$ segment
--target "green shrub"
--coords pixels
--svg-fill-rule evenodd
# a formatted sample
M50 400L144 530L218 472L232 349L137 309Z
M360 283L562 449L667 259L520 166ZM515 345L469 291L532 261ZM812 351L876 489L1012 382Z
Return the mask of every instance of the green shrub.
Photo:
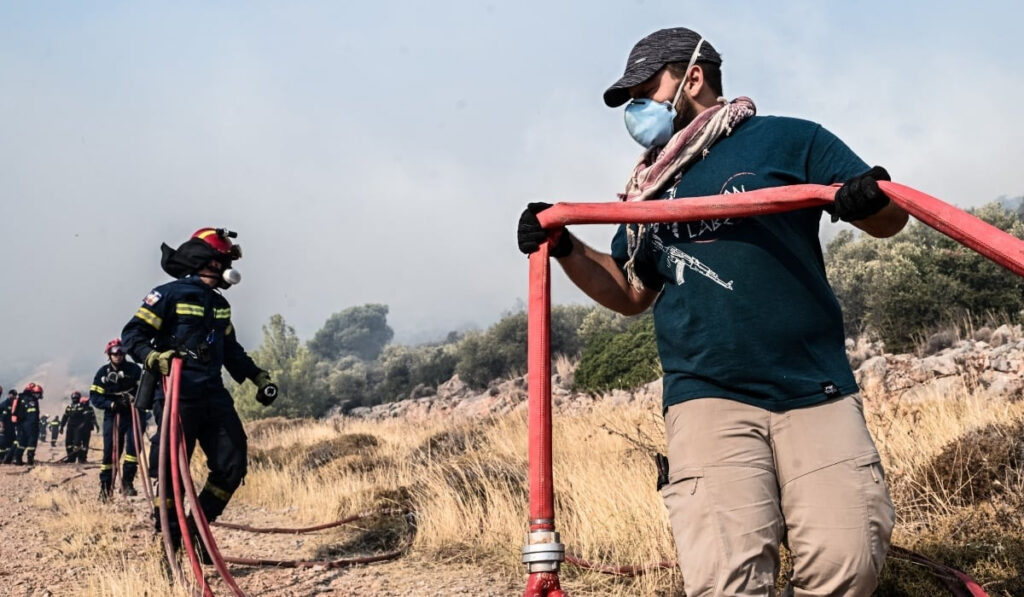
M594 333L584 348L582 356L574 378L574 385L577 390L598 392L614 389L634 389L661 377L661 372L655 337L653 317L649 312L634 320L622 331L608 331Z
M915 220L901 233L889 239L877 239L844 230L827 247L827 266L829 278L842 307L848 336L869 330L884 340L889 351L907 351L937 328L973 315L975 320L1016 318L1021 310L1024 285L1021 279L981 255ZM995 203L970 211L977 217L1020 238L1024 236L1024 225L1017 214L1004 210Z

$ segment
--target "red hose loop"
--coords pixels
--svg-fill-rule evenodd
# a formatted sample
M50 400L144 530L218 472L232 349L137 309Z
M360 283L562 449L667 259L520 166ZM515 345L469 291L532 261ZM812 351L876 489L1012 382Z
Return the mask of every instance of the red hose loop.
M912 562L925 568L934 576L941 580L955 597L988 597L987 593L975 580L965 573L935 561L925 556L901 547L893 545L889 551L889 557Z
M189 463L183 433L179 433L178 457L180 475L185 487L185 494L188 499L193 517L202 542L222 579L236 597L245 597L245 593L240 589L230 572L219 550L205 515L200 506L189 468Z
M170 487L168 480L168 460L170 444L170 435L168 431L170 424L170 411L169 404L165 401L159 429L158 472L157 488L158 498L158 514L166 558L173 577L181 586L186 586L186 580L179 564L170 529L170 516L168 510L168 491ZM175 370L172 365L172 375L164 377L163 381L165 397L169 399L176 392L175 387L180 379L180 367ZM196 593L193 586L192 594ZM177 372L177 378L173 375Z
M403 555L407 548L403 548L389 552L370 556L320 561L263 559L259 558L245 558L224 556L225 561L232 564L255 567L305 568L313 568L336 569L397 559Z
M241 524L217 521L210 524L214 526L253 533L274 534L305 534L337 527L361 520L378 516L401 515L411 514L403 509L382 509L382 510L363 512L352 515L335 521L312 526L292 528L274 527L257 527Z
M401 546L391 551L368 556L316 561L306 560L282 560L258 558L223 557L226 562L240 565L262 567L313 568L317 567L329 569L348 567L352 566L396 559L404 555L412 544L415 528L412 518L413 513L398 509L386 509L381 511L360 513L335 522L308 528L302 530L328 528L361 519L384 514L400 514L404 516L409 530L405 540ZM230 528L251 532L263 533L274 532L292 533L295 529L257 529L243 525L230 525ZM228 527L228 523L218 525Z
M677 562L670 560L664 560L656 563L644 565L607 565L597 564L571 554L565 554L565 562L580 568L590 570L604 574L616 576L629 577L634 577L643 575L661 569L675 569L677 566Z
M175 511L179 526L180 539L190 562L195 579L199 584L204 596L212 597L213 593L204 575L201 563L195 549L192 535L189 531L184 507L183 490L183 482L179 474L180 458L179 450L181 434L179 414L179 385L182 363L181 358L175 356L172 360L171 376L174 381L172 385L172 393L168 396L170 416L170 427L166 429L170 445L170 476L173 487Z

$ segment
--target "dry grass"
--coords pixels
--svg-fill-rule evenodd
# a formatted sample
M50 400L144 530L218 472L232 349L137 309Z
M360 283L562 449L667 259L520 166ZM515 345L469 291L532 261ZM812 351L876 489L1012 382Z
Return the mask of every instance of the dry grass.
M439 561L470 561L498 567L511 577L522 573L518 552L527 526L526 423L521 413L492 420L466 423L435 421L425 423L348 421L312 422L265 431L254 445L254 465L245 486L236 494L238 502L288 512L303 523L322 520L325 513L339 516L380 505L400 503L418 511L414 550ZM869 423L882 453L899 514L895 542L962 568L988 584L994 596L1024 591L1018 579L1024 572L1024 521L1009 514L1024 503L1019 460L976 451L954 459L955 447L988 445L990 452L1004 439L1024 429L1024 403L1004 403L964 389L954 395L867 405ZM605 407L590 413L555 419L555 472L558 527L569 549L587 558L606 563L641 564L672 557L673 547L664 508L654 488L654 467L650 455L664 444L661 416L635 407ZM567 567L562 576L577 594L626 595L681 595L681 580L675 571L663 571L631 580L615 579ZM898 562L892 563L880 594L932 594L938 586ZM991 490L982 496L977 486L983 482ZM987 437L989 442L962 441L966 438ZM315 455L316 466L301 465Z
M80 571L84 577L78 583L81 595L101 595L111 597L133 597L144 595L151 597L185 597L189 594L183 589L171 586L164 573L163 554L155 541L137 542L131 540L151 536L152 531L144 514L132 510L129 504L120 501L100 508L92 491L87 496L73 489L37 494L31 498L35 507L52 512L53 516L44 518L41 525L51 538L51 547L57 551L67 569Z
M261 422L251 429L250 473L224 518L285 526L314 524L365 510L397 506L416 511L416 532L412 548L420 558L439 562L469 562L510 578L520 578L519 550L527 527L527 425L522 412L484 421L374 422L351 420ZM1024 436L1024 402L1007 403L964 389L952 394L865 404L868 421L883 457L899 518L893 542L962 569L981 581L992 596L1024 595ZM602 563L641 564L672 558L674 552L665 511L656 489L652 452L664 449L661 415L636 407L605 406L584 414L556 417L554 425L557 526L569 551ZM119 541L127 534L148 533L148 518L122 503L123 516L105 516L90 495L58 490L34 498L37 506L55 513L49 527L69 565L86 569L86 593L100 595L179 595L164 581L157 546L129 556ZM310 536L287 557L344 557L393 548L405 539L404 524L392 517L365 521L356 528ZM682 595L682 580L676 571L660 571L633 579L613 578L567 566L562 573L563 585L576 595ZM911 564L890 560L878 595L943 595L942 588Z

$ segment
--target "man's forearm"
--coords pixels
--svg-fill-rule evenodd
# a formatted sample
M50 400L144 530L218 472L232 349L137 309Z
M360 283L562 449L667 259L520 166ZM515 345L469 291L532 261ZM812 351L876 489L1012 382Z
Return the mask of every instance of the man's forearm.
M907 212L891 201L878 212L871 216L851 223L871 236L878 238L886 238L894 235L904 228L909 217Z
M587 246L577 238L573 237L574 249L568 256L557 259L569 278L586 294L601 305L624 315L633 315L641 313L654 301L658 293L648 289L637 290L631 286L611 255L599 252Z

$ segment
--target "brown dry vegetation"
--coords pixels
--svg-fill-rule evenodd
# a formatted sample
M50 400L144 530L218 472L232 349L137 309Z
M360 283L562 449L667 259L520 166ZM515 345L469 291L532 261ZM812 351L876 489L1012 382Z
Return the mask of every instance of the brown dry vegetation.
M521 413L485 421L465 422L267 421L251 427L251 471L223 519L282 526L315 524L362 511L395 507L414 510L416 527L405 571L466 567L486 573L492 594L507 594L502 587L520 587L522 569L518 554L526 528L526 423ZM984 584L991 595L1024 595L1024 404L994 400L965 388L954 394L907 401L867 401L866 412L885 464L898 515L894 542L966 571ZM664 509L654 486L654 468L650 453L664 444L661 416L639 408L606 406L584 414L555 417L556 522L569 551L600 563L641 564L671 558L673 546ZM159 549L148 535L146 509L140 502L115 502L115 518L97 508L92 492L58 489L31 498L44 515L42 524L67 562L83 571L85 595L183 595L162 580ZM279 539L274 544L217 530L234 555L307 558L335 558L391 549L406 541L406 526L399 517L378 517L335 532ZM575 595L680 595L682 580L676 571L664 570L633 579L614 578L565 566L562 584ZM944 589L915 565L890 559L879 595L941 595ZM240 582L244 588L269 571L242 572Z

